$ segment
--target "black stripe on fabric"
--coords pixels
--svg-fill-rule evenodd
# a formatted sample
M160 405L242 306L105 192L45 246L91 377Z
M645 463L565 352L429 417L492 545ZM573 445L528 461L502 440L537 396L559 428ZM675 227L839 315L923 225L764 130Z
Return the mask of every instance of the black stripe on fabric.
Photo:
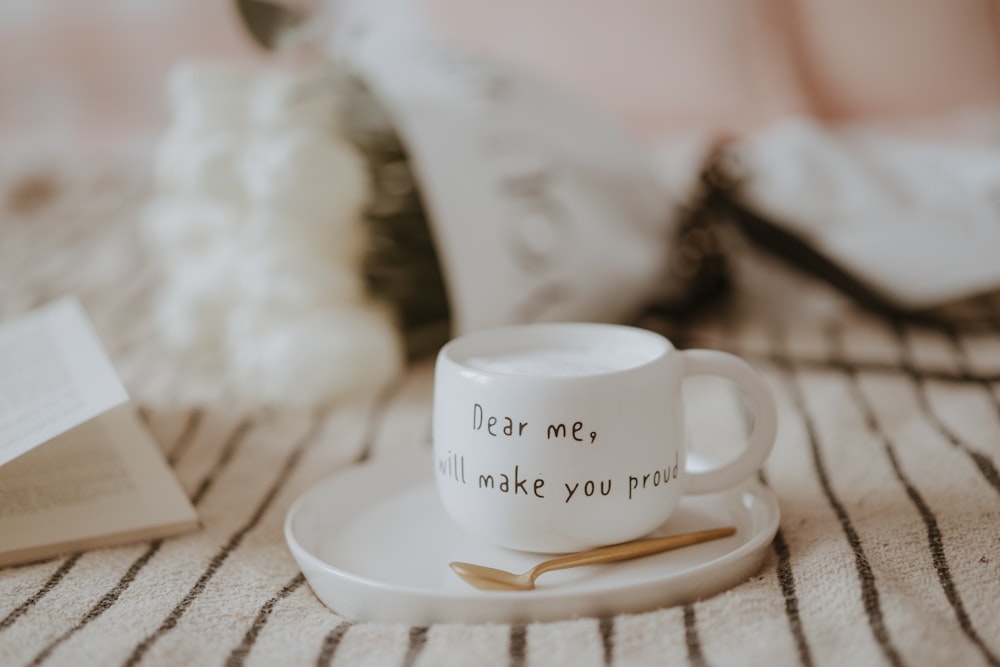
M706 663L703 653L697 626L697 621L695 607L689 603L684 605L683 610L683 614L685 634L685 641L689 663L694 667L705 667Z
M960 447L972 460L986 481L1000 494L1000 473L990 457L972 449L947 429L932 408L925 389L921 390L922 386L911 373L912 380L918 387L919 400L924 413L935 427L952 445ZM963 371L968 372L969 361L958 340L958 334L954 329L949 327L947 333L956 357L962 361ZM972 381L981 386L994 408L1000 419L1000 400L992 389L990 380L976 379Z
M272 613L277 603L288 597L305 583L304 576L301 572L294 577L276 594L266 601L257 614L251 626L245 634L241 642L230 654L225 663L227 667L239 667L243 665L258 637Z
M522 624L515 624L510 626L508 647L509 667L522 667L526 664L527 650L526 638L527 630L526 625Z
M776 567L776 575L785 604L785 611L791 633L795 642L800 664L804 667L810 667L814 664L810 647L804 633L797 596L794 574L792 569L790 551L782 531L780 525L771 544L778 560ZM742 411L747 433L753 426L749 413ZM764 468L758 472L759 481L764 485L770 487ZM776 341L781 341L781 333L772 331L772 336Z
M932 559L940 584L962 630L983 655L990 665L1000 667L1000 661L987 647L973 626L952 578L944 548L943 539L936 517L909 477L903 470L899 462L893 443L883 429L870 402L860 388L856 375L852 372L846 371L850 392L861 412L868 428L879 440L889 460L895 476L903 486L908 496L920 514L927 531L927 537Z
M200 481L190 499L193 505L198 505L228 463L232 460L233 452L242 444L253 425L252 419L243 419L232 431L223 445L222 452L213 465ZM197 430L192 430L186 439L190 440Z
M918 406L921 412L934 429L951 445L959 449L969 457L977 468L982 476L996 493L1000 494L1000 473L990 457L974 450L951 431L938 416L931 405L927 395L925 380L916 372L909 349L905 342L901 328L896 327L895 331L902 353L902 367L914 385ZM988 392L992 397L992 392L989 388L989 381L974 379L970 382L984 382ZM852 374L856 370L842 366L840 370Z
M318 429L318 420L314 420L312 426L294 447L272 484L255 509L249 520L234 533L227 542L213 557L195 584L167 616L158 628L137 645L123 664L127 667L131 667L139 663L151 646L176 626L191 605L201 594L211 580L233 552L239 547L243 539L259 522L298 464Z
M776 573L785 603L786 616L796 645L800 663L805 667L812 667L813 663L811 651L803 630L800 616L794 576L791 567L790 550L780 528L776 533L772 546L778 559Z
M194 408L189 414L187 421L182 431L167 458L168 463L172 466L176 465L180 459L186 452L199 428L204 416L203 410L199 408Z
M82 554L76 552L65 560L39 589L20 605L9 612L7 616L0 620L0 632L12 625L60 583L66 575L76 564Z
M54 639L38 653L29 665L34 666L41 664L56 648L111 608L136 578L141 570L159 550L164 540L158 539L151 542L146 551L137 558L114 586L100 598L76 624ZM231 456L221 456L206 475L198 489L210 489L211 483L230 459ZM244 420L234 430L229 437L224 449L232 449L242 441L250 426L250 420ZM178 439L180 443L186 438L192 437L200 420L189 418L188 425L195 424L194 429L186 427ZM192 497L191 504L198 505L204 493Z
M329 667L336 652L342 640L348 631L352 626L351 622L344 621L336 626L324 637L319 654L317 655L316 664L317 667Z
M846 510L832 488L820 447L815 424L805 402L802 390L791 367L784 365L785 380L796 409L801 416L808 436L814 468L823 493L828 503L833 510L852 550L861 587L862 600L870 629L886 660L896 667L902 666L903 662L889 635L886 627L873 571L865 553L859 536L850 519Z
M614 617L604 617L599 620L599 630L601 637L603 650L604 664L608 667L612 666L614 655L615 621Z
M408 645L406 653L402 662L402 667L413 667L417 658L426 644L429 628L424 626L416 626L410 628L408 639Z
M393 392L395 387L402 383L398 380L394 384L383 390L373 401L362 437L362 448L356 463L362 462L369 457L374 438L374 434L378 423L384 413L386 402ZM344 621L333 629L325 636L316 660L317 667L326 667L331 664L333 658L344 636L352 626L351 622Z
M800 664L804 667L812 667L813 661L810 647L805 636L799 611L795 580L791 564L790 551L780 526L771 545L778 560L776 568L776 575L785 603L785 610L791 632L796 645ZM759 478L762 484L769 486L764 470L759 473Z
M195 504L199 503L214 483L220 471L226 467L252 427L253 423L250 419L245 419L238 424L224 444L220 454L209 473L204 476L191 496L191 502Z
M145 552L136 560L113 588L103 595L99 601L73 626L57 637L46 646L28 663L26 667L36 667L46 660L56 648L88 624L99 617L106 611L112 607L122 594L134 580L140 571L157 552L162 544L162 540L155 540L149 546Z
M374 446L374 442L381 420L385 413L386 407L402 390L405 385L405 376L398 379L382 390L372 401L372 407L368 416L368 421L365 428L365 435L360 453L354 463L363 463L370 458Z
M991 382L983 379L975 378L971 369L971 362L968 354L962 346L960 342L960 332L953 327L947 327L946 333L956 358L959 359L963 374L973 379L969 380L981 386L1000 418L1000 399L992 390ZM996 332L1000 335L1000 329Z
M837 370L846 366L861 372L874 372L898 374L910 374L920 379L954 383L965 383L970 382L991 383L1000 382L1000 374L992 373L986 374L976 373L966 370L957 373L938 369L923 369L901 363L897 364L885 362L855 361L842 358L830 359L819 359L797 358L787 354L774 352L745 351L737 353L749 361L762 361L781 366L794 366L802 369L815 370ZM727 346L714 339L705 342L704 346L736 352L735 346Z

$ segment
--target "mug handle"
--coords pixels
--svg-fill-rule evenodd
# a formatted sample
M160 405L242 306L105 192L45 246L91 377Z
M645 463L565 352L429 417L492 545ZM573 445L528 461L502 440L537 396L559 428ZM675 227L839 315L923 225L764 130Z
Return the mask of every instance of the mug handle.
M684 377L699 375L717 375L733 381L748 400L753 409L754 421L745 450L733 461L714 469L702 472L686 471L685 493L696 494L716 492L729 488L751 476L760 469L773 447L777 430L777 409L773 394L762 378L746 361L732 354L713 350L695 349L682 351Z

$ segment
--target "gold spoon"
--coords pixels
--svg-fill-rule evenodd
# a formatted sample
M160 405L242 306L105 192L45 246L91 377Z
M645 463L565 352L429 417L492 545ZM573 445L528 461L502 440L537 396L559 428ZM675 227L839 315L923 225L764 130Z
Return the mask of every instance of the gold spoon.
M736 527L726 527L683 534L627 542L576 553L545 561L522 574L516 574L503 570L457 561L450 563L451 569L469 584L481 590L534 590L537 576L546 572L580 566L621 561L649 555L733 535L736 531Z

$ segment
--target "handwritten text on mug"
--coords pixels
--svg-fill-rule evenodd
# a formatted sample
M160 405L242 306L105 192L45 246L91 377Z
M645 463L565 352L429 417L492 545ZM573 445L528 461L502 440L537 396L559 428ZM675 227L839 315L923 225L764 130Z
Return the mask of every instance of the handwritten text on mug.
M473 431L483 431L492 436L523 436L529 424L519 420L515 420L507 416L486 415L482 405L475 403L473 407ZM595 443L598 435L596 431L585 432L583 421L575 421L570 424L562 423L551 423L546 426L546 439L571 437L575 442L583 442L588 439L590 443Z
M470 484L481 490L538 498L546 498L546 480L540 476L524 475L521 466L516 463L509 472L467 470L465 456L448 450L447 457L437 459L438 472L444 477L464 485ZM615 478L561 481L560 493L564 495L564 502L568 503L575 498L606 497L616 493L627 494L629 501L646 491L663 487L678 477L680 465L679 457L675 451L673 464L650 470L630 471L615 482ZM528 422L506 416L491 415L478 403L474 403L472 430L493 437L520 437L530 432ZM569 423L550 423L545 425L546 440L568 440L597 444L597 431L586 432L582 420Z

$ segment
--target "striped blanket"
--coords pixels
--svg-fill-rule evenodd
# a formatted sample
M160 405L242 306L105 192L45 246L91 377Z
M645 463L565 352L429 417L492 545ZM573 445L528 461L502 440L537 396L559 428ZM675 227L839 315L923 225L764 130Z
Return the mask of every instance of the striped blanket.
M209 369L181 373L159 347L149 317L150 291L156 279L135 238L135 217L145 186L100 174L86 182L57 182L55 193L27 204L11 195L0 220L0 316L7 317L72 291L80 295L145 421L202 517L204 529L181 537L67 555L39 563L0 569L0 665L614 665L1000 665L1000 329L996 319L958 328L920 326L867 314L803 279L754 283L749 270L737 295L726 307L683 324L648 315L640 324L662 331L685 347L718 347L742 354L764 374L779 399L779 439L762 475L781 501L782 524L758 575L722 594L659 611L542 623L442 624L429 627L353 622L329 610L313 595L285 545L281 525L292 502L309 486L362 460L396 456L428 446L432 366L421 362L381 395L346 401L318 414L240 407ZM696 441L724 443L742 437L741 410L728 391L692 389L689 409ZM777 282L795 293L774 299ZM980 304L1000 313L1000 302Z

